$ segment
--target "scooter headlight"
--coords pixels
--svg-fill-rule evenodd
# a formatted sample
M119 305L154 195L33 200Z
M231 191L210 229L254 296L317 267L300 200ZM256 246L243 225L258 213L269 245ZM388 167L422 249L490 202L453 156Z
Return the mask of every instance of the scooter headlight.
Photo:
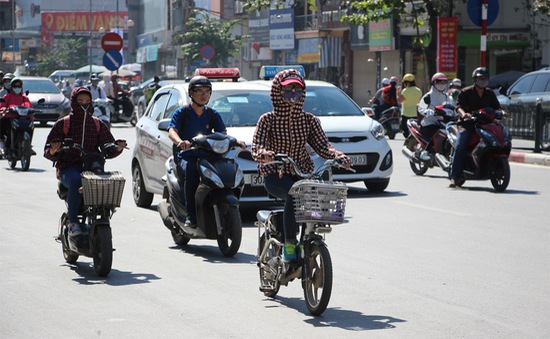
M208 141L211 147L214 152L220 154L224 154L228 152L229 150L229 143L230 143L229 139L217 140L211 140L209 139Z
M235 186L233 188L239 187L241 183L244 179L244 175L242 170L239 168L238 167L235 176Z
M203 175L210 180L217 186L220 188L224 188L224 185L222 181L219 177L218 175L208 168L202 165L201 164L200 168Z

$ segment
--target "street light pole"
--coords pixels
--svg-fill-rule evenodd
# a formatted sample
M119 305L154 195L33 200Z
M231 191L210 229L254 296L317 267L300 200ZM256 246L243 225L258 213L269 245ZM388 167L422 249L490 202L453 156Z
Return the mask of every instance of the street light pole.
M89 71L89 75L88 79L90 79L92 74L92 50L93 46L92 45L93 37L92 33L93 29L92 24L92 0L90 0L89 3L89 42L88 40L89 48L89 62L90 66Z

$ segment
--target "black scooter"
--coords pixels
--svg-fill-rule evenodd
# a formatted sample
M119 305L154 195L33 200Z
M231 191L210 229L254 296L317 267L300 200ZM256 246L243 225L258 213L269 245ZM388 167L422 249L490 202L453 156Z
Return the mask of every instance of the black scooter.
M98 276L107 276L111 270L113 255L112 235L110 223L110 219L115 212L115 208L120 206L125 180L121 172L105 172L104 167L107 151L112 147L116 147L115 143L106 145L101 152L92 152L86 153L80 145L73 143L72 139L66 137L60 151L66 151L72 148L78 149L83 156L84 170L81 175L83 194L78 215L83 234L77 237L69 238L68 233L69 219L67 210L61 215L57 239L62 245L63 255L66 262L70 264L75 264L80 255L93 258L93 266ZM66 201L68 189L59 181L57 191L59 198Z
M184 154L193 150L204 154L197 160L200 176L200 183L195 195L196 201L197 228L185 226L186 217L184 188L185 174L172 155L165 163L167 174L165 179L166 183L163 194L165 201L159 202L158 209L165 226L170 230L175 243L179 245L185 245L192 239L216 239L220 250L224 256L231 257L235 255L240 247L242 235L242 223L239 208L239 199L241 195L244 183L244 176L237 163L232 159L226 157L227 153L237 146L237 139L217 132L209 135L200 135L193 138L191 150L179 151Z
M12 107L8 108L3 123L9 123L9 133L7 136L10 140L10 144L4 156L8 161L9 167L13 170L16 166L18 161L20 161L22 171L28 171L30 167L31 156L36 154L32 149L32 141L34 129L34 113L40 113L41 111L26 107L18 106L20 107ZM40 98L38 104L44 103L46 99ZM4 98L0 98L0 102L5 102Z
M134 105L127 95L125 95L121 92L119 92L117 98L117 99L113 105L114 110L110 114L110 123L126 122L130 122L134 127L137 123L137 116L134 111Z

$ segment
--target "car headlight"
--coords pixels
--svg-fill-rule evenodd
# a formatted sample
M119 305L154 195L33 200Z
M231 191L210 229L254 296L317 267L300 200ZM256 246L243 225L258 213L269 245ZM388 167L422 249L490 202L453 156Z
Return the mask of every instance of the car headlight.
M376 140L380 140L384 138L385 134L384 129L382 125L376 121L373 121L373 124L370 131Z
M224 185L222 181L219 177L218 175L208 168L202 165L200 167L201 171L205 177L212 181L214 184L220 188L224 188Z
M224 154L228 152L229 150L229 139L225 139L221 140L208 140L209 143L211 147L214 152L220 154Z

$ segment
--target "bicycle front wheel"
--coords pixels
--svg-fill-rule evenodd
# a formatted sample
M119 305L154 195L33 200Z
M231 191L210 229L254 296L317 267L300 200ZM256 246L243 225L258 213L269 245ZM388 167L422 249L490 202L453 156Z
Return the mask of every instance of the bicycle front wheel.
M327 308L331 294L333 279L332 264L330 254L325 244L311 244L309 252L304 259L303 288L305 301L308 309L311 314L317 316L322 314Z

